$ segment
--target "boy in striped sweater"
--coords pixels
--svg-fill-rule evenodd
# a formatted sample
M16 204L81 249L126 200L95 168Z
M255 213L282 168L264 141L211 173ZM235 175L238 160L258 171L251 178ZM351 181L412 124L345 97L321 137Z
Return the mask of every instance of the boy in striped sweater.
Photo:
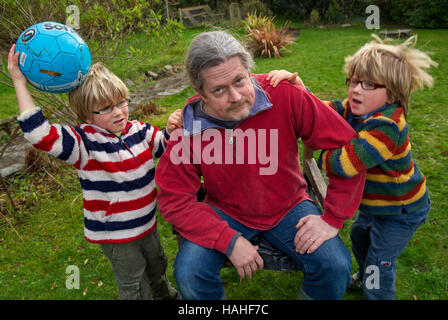
M153 299L175 299L179 295L166 278L165 273L167 261L159 237L156 226L156 188L154 178L154 158L160 157L164 150L171 131L177 126L182 126L180 109L176 111L168 118L166 130L162 131L146 123L128 120L128 105L130 101L127 88L121 80L101 64L93 64L83 84L68 93L70 106L83 124L76 126L50 124L43 114L41 109L36 106L27 87L27 81L18 66L19 52L15 53L15 44L8 54L8 67L17 95L20 114L18 120L25 137L33 146L75 166L77 170L83 192L84 214L84 234L87 241L100 244L102 251L111 261L119 291L119 299L137 299L149 296L146 278L152 290Z
M322 151L319 161L319 166L332 174L346 177L350 177L367 169L366 181L362 200L358 213L351 230L352 249L359 266L359 271L352 276L351 288L363 288L365 299L393 300L395 296L396 259L405 248L418 227L426 220L430 209L430 200L424 176L411 157L411 149L406 118L410 93L417 88L421 88L425 85L432 86L433 78L424 70L437 65L426 53L413 48L417 40L415 36L400 45L385 44L377 36L375 41L366 44L353 55L346 58L344 70L347 75L348 98L342 101L334 100L327 103L334 109L357 131L358 137L340 149ZM273 70L268 76L274 86L280 81L286 79L302 87L303 83L296 73L292 74L284 70Z

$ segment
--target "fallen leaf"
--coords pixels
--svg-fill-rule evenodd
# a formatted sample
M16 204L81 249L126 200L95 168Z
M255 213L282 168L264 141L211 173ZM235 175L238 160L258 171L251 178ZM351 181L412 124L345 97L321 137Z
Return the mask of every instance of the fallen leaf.
M84 266L88 263L89 259L86 259L84 262Z
M87 286L83 292L83 296L86 296L87 294L88 288Z

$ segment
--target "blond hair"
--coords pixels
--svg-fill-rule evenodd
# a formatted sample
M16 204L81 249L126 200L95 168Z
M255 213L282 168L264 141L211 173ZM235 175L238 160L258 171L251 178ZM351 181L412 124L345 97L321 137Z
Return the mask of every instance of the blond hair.
M96 107L116 103L128 97L128 90L125 84L113 73L100 63L96 63L91 66L85 79L82 84L68 93L69 102L70 106L82 123L92 119L92 110Z
M344 72L350 77L355 76L359 79L364 78L374 81L386 86L387 90L388 98L394 102L398 102L403 107L405 115L407 114L410 94L417 88L421 89L426 85L431 88L433 84L433 78L425 71L432 66L437 66L437 63L432 60L427 53L414 48L417 41L417 36L412 36L403 43L398 45L385 44L378 36L371 34L376 39L362 46L355 54L345 58Z

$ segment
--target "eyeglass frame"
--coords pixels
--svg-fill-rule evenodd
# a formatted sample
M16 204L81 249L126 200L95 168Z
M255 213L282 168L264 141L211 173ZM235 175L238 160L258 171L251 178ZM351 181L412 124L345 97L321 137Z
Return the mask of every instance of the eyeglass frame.
M353 80L354 81L356 81L356 84L352 86L351 83L352 85L352 79L348 77L346 79L346 85L350 87L355 88L360 82L361 84L362 89L367 90L375 90L378 88L386 88L386 86L379 84L369 80ZM371 83L373 84L373 88L367 88L365 84L367 82Z
M104 115L112 113L115 107L122 109L129 106L131 99L127 98L125 98L125 99L114 105L111 105L103 107L101 110L97 111L92 111L93 114ZM104 110L109 110L110 107L110 111L104 112ZM120 105L125 104L122 106Z

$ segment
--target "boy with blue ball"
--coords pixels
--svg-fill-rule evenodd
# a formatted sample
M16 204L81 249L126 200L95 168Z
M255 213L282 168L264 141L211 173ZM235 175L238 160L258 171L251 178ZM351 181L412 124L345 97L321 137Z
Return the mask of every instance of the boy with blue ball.
M83 124L76 126L57 124L50 124L43 114L41 108L36 106L27 87L27 80L18 67L19 54L12 45L8 58L8 66L17 96L20 114L18 120L25 137L35 147L73 165L77 170L83 192L84 214L84 234L87 241L100 244L102 250L111 262L119 291L119 299L142 299L142 285L145 275L149 281L154 299L176 299L180 296L165 277L167 262L157 230L156 211L156 195L154 158L160 157L164 151L171 132L177 127L182 127L180 110L173 112L168 119L166 129L162 131L150 124L128 119L129 94L127 88L121 80L101 64L93 64L83 83L68 93L69 104Z

